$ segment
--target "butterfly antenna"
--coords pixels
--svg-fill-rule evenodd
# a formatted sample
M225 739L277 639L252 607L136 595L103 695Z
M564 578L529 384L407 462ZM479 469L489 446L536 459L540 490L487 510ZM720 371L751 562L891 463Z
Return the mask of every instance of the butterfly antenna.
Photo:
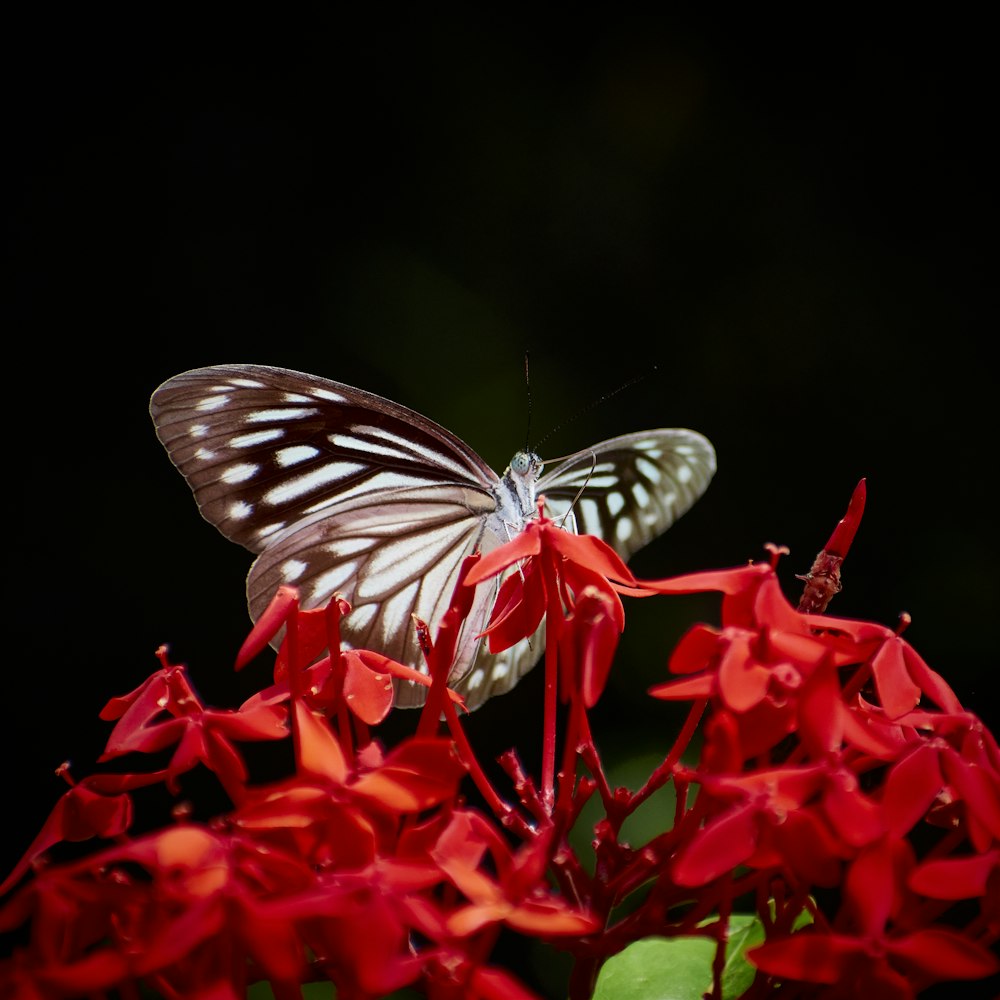
M525 452L530 451L530 431L532 411L532 404L530 384L529 363L529 353L526 349L524 357L524 367L525 383L527 402L527 422L525 440Z
M540 451L540 446L550 437L568 424L578 419L598 406L607 402L619 394L654 374L658 372L658 366L654 364L650 369L632 378L611 391L602 395L550 429L536 445L533 450ZM549 463L555 459L548 459Z

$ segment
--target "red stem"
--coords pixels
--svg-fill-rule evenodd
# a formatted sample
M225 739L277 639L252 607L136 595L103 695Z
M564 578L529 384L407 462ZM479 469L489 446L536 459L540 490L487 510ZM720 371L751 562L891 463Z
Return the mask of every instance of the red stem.
M543 569L547 603L546 618L545 680L544 701L542 767L541 796L546 809L551 811L554 801L554 778L555 774L558 674L558 636L562 618L562 607L557 605L559 601L555 570L549 560L544 560Z

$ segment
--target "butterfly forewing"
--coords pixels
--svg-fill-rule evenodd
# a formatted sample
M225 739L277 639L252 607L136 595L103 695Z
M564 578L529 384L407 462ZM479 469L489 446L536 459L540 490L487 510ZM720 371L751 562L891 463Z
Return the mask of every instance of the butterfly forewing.
M415 615L435 628L448 604L464 557L474 550L489 551L513 535L534 512L533 503L511 513L506 485L470 447L428 418L372 393L303 373L255 365L224 365L190 371L166 381L153 395L150 407L159 438L193 490L203 516L228 537L259 554L248 576L248 600L255 620L282 583L299 587L303 608L317 607L339 593L353 605L342 626L347 644L379 650L408 666L425 669L411 618ZM712 447L702 436L687 430L655 430L614 438L562 461L536 484L548 501L548 512L567 526L604 537L625 558L668 527L702 494L716 466ZM486 625L499 583L480 584L472 611L463 628L449 682L465 695L469 708L513 687L538 659L544 647L543 630L499 654L490 654L477 637ZM425 689L404 681L397 685L397 704L421 705Z
M302 373L260 366L232 365L193 370L169 380L154 393L150 407L159 438L195 493L202 514L227 537L259 553L275 535L310 516L353 497L414 487L454 484L478 490L486 497L498 477L462 440L418 413L365 391Z

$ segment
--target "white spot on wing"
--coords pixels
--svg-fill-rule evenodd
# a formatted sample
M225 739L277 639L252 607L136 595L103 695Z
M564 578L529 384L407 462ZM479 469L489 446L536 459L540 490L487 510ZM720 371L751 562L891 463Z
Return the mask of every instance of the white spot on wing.
M625 506L625 500L622 494L617 491L612 491L606 497L606 502L608 510L612 516L616 516Z
M215 452L205 448L198 448L194 455L195 458L202 461L208 461L213 459L217 456Z
M281 467L288 467L305 461L319 455L319 450L313 446L305 445L299 445L283 448L276 452L275 457Z
M338 492L336 496L323 498L306 508L303 513L313 513L362 494L384 491L385 492L419 486L434 485L437 481L429 478L411 476L389 471L382 471ZM358 468L364 468L359 464Z
M241 463L230 467L223 472L221 476L221 480L229 484L234 484L247 481L255 475L259 470L259 465L248 463Z
M277 505L310 493L315 491L318 487L344 479L365 468L361 463L333 462L324 465L308 473L288 481L268 491L263 498L264 502L271 505Z
M642 475L643 475L653 483L658 483L662 478L662 472L659 466L643 456L637 456L636 461L636 467Z
M258 530L257 533L258 538L263 539L267 538L276 533L284 529L285 525L285 521L279 521L263 527Z
M456 460L452 452L448 450L434 450L417 444L413 441L391 433L384 429L368 425L357 425L350 428L356 434L374 437L384 443L388 442L397 447L400 453L424 459L428 464L448 469L454 472L467 476L469 471L464 464Z
M369 539L362 537L349 538L340 538L335 542L324 545L324 550L330 552L335 558L339 559L344 556L366 551L373 545Z
M243 501L237 501L230 506L228 515L229 519L240 520L246 519L253 514L253 506Z
M601 533L601 524L599 503L592 499L585 496L579 502L578 507L579 519L586 533L600 535Z
M315 415L320 411L315 407L282 407L282 408L254 411L244 417L244 423L259 423L275 421L280 422L299 419Z
M357 571L357 564L353 562L345 562L315 577L310 588L310 600L314 603L324 602L335 592L342 589L346 583L352 580Z
M314 396L334 402L344 403L348 401L346 397L341 394L335 392L324 388L317 388L312 390Z
M235 448L241 448L252 447L282 438L285 432L282 428L275 428L238 435L231 439L230 445Z
M378 637L384 644L394 639L398 630L412 627L411 614L414 610L416 596L419 590L420 580L415 580L383 603L381 624L383 634Z
M194 408L198 411L212 411L220 409L228 404L230 397L227 395L218 395L220 396L208 397L201 400Z
M690 466L684 464L677 467L674 474L678 481L683 484L689 482L693 474Z
M287 583L298 579L307 568L307 564L299 560L293 559L289 559L282 565L281 570L282 577Z
M378 606L370 604L354 607L348 619L350 626L359 629L366 629L378 612Z
M411 460L413 456L412 449L405 450L389 446L378 441L363 439L351 435L340 433L333 433L328 435L328 439L334 447L400 460Z
M193 424L189 429L189 435L196 438L203 437L208 431L207 425L201 424Z

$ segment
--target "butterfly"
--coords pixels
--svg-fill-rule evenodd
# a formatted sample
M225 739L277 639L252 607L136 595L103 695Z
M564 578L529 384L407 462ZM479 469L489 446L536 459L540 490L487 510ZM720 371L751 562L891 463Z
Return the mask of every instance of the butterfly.
M567 528L600 536L625 559L666 529L702 495L716 469L714 448L702 435L687 429L655 429L616 437L562 459L545 475L538 455L518 451L501 477L468 445L433 421L404 406L361 389L300 372L257 365L219 365L187 371L165 381L151 396L150 411L159 439L193 491L202 516L227 537L257 554L246 580L250 615L256 620L282 583L298 587L302 608L322 606L338 593L353 606L341 623L345 645L377 650L403 664L426 670L411 615L433 626L447 608L464 557L475 550L487 552L516 535L537 512L536 496L546 497L546 514ZM449 681L471 709L512 688L538 659L545 645L538 636L492 655L480 641L500 582L480 585L459 641ZM397 682L396 705L420 706L427 689L410 681Z

